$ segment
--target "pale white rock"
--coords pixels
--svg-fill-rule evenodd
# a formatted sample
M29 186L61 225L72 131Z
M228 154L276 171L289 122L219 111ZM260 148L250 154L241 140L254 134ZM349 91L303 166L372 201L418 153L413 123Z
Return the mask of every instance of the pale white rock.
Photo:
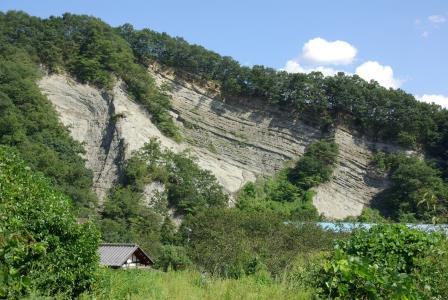
M99 198L101 203L109 189L118 181L120 174L119 168L124 160L130 157L132 152L139 149L152 138L156 138L160 140L162 147L177 151L182 150L183 146L176 143L163 135L160 131L150 120L150 116L145 109L127 97L122 84L119 80L111 92L102 92L96 88L86 84L81 84L64 75L52 75L43 77L38 83L42 91L53 104L59 115L61 122L68 127L73 138L84 144L85 152L86 166L94 172L94 189Z
M120 81L113 89L113 103L115 111L115 115L118 116L116 127L125 143L126 158L130 157L131 153L143 147L145 143L149 142L150 138L157 138L163 147L176 152L182 151L185 147L164 136L151 120L150 115L146 110L134 101L130 100L123 88L123 85Z
M113 106L111 98L95 88L88 85L78 83L66 76L62 75L52 75L50 76L45 76L39 81L39 85L42 91L53 104L57 111L61 122L69 128L72 137L83 144L86 152L85 156L87 168L93 171L94 179L94 190L100 199L103 199L107 192L112 186L118 175L118 171L116 162L121 154L120 141L114 127L110 126L110 118L113 111Z
M146 205L150 207L153 207L164 198L166 200L165 190L165 186L163 183L156 181L146 184L143 190L143 199Z

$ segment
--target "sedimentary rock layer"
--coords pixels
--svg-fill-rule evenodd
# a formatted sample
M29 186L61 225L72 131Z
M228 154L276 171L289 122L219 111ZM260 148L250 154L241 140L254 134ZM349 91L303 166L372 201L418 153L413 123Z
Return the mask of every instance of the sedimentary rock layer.
M320 130L304 124L300 119L286 112L270 108L245 105L244 100L231 104L219 100L206 88L178 78L171 74L154 70L150 70L159 86L169 86L168 91L172 104L172 114L184 137L183 143L177 143L163 135L151 121L150 114L127 96L123 83L118 81L112 91L104 92L88 85L78 83L64 75L44 76L39 83L40 87L54 105L63 124L69 127L72 136L84 144L86 151L86 164L94 173L94 190L102 200L106 193L119 179L122 162L131 155L132 151L140 149L152 137L158 138L163 146L177 152L188 149L201 167L211 171L229 194L233 196L247 181L254 181L257 176L269 175L282 168L286 161L297 159L303 154L306 146L322 137ZM364 205L368 204L372 197L387 186L387 181L371 172L369 167L373 148L388 148L389 145L373 144L364 139L355 137L349 130L337 129L334 134L334 138L340 149L337 165L331 180L315 189L316 195L313 202L319 212L330 218L341 218L360 214Z

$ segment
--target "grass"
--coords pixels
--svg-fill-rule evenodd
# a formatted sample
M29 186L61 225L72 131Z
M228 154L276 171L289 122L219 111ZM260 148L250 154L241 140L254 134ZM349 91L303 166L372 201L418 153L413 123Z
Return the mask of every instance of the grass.
M98 284L98 288L90 294L84 296L80 299L130 299L134 300L143 299L168 299L172 300L213 299L267 299L311 299L312 295L310 291L303 291L292 288L285 283L267 282L255 276L249 276L238 279L230 279L212 278L191 270L163 272L151 270L104 270L101 277L102 279Z

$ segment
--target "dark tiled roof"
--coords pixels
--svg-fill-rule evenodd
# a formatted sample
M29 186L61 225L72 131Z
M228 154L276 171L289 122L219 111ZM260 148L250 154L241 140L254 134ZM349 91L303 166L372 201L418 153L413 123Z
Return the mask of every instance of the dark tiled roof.
M154 261L135 244L117 243L113 243L111 244L100 244L99 250L100 258L100 263L103 265L115 267L121 267L133 253L137 251L141 253L147 257L150 262Z

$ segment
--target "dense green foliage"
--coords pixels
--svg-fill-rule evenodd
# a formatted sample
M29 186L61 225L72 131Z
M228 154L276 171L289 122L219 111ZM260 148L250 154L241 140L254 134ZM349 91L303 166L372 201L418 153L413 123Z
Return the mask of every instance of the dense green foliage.
M208 171L200 169L192 158L185 153L176 154L168 150L162 150L157 139L153 139L131 157L124 166L123 185L112 190L105 202L101 215L101 226L103 234L103 240L109 242L138 242L142 247L155 255L163 254L162 244L173 244L177 243L174 231L168 217L168 209L170 208L178 215L194 214L202 210L214 207L222 208L227 205L228 197L224 192L214 176ZM156 184L163 187L163 191L152 195L150 203L145 203L144 199L145 185Z
M53 295L57 293L61 293L69 297L75 296L89 289L93 282L98 260L97 251L99 235L95 228L89 223L79 226L71 212L69 199L51 186L50 182L40 174L32 172L28 166L14 154L11 148L0 146L0 298L19 298L32 291L36 291L43 295Z
M291 74L262 66L244 67L230 57L223 57L198 45L191 45L181 38L174 38L164 33L158 33L148 29L136 30L128 23L118 28L118 32L128 41L141 63L150 64L153 60L181 71L196 74L200 80L213 80L220 84L222 93L227 99L244 97L248 102L252 98L259 98L289 111L295 111L310 121L320 124L325 128L332 125L344 124L357 129L372 138L397 141L408 147L422 145L427 152L437 158L440 166L446 171L448 155L446 151L448 144L448 111L437 106L419 102L411 95L401 90L385 89L375 82L367 82L356 75L345 75L341 73L331 77L324 77L321 73L315 72L308 74Z
M215 207L225 207L228 201L227 196L222 190L215 177L208 171L201 169L191 157L186 153L181 153L177 154L169 150L162 150L159 143L156 139L152 139L127 162L125 173L125 181L127 185L131 185L134 190L143 191L144 185L154 182L157 182L164 185L169 206L175 208L176 212L184 214L193 213L204 208Z
M440 178L440 171L425 161L414 156L409 156L402 154L385 154L380 152L375 155L374 164L381 170L388 172L391 182L391 186L386 190L374 199L373 205L381 210L386 215L393 219L408 222L423 221L436 223L447 222L448 214L448 184Z
M113 87L117 77L123 80L130 95L150 112L153 120L165 134L178 138L178 133L168 112L170 105L169 99L157 89L153 80L147 72L145 67L135 62L134 54L125 40L118 35L114 29L100 20L93 17L65 14L61 17L51 17L47 19L41 19L19 12L9 12L5 14L0 12L0 44L13 46L25 50L31 61L37 64L43 64L52 72L56 72L66 70L82 82L90 83L102 88L109 89Z
M322 296L331 298L350 299L419 299L428 297L428 299L442 299L446 294L447 283L439 284L448 277L444 272L448 266L448 260L441 261L432 267L436 276L432 276L428 269L428 262L434 260L434 254L438 253L442 258L447 258L446 249L447 241L445 236L436 233L430 234L414 229L410 229L403 225L382 225L375 226L371 229L358 231L349 239L337 242L334 251L328 260L324 263L318 282Z
M51 179L54 186L70 196L77 208L80 215L87 215L96 204L96 198L91 191L92 181L92 174L84 166L84 160L78 155L84 152L81 145L70 138L67 130L60 125L55 110L42 94L36 84L39 75L36 67L27 54L22 50L0 42L0 144L7 145L14 147L33 169L43 172L47 177Z
M137 243L144 249L153 255L158 256L161 250L160 235L161 224L163 220L162 216L146 205L143 201L143 195L127 187L118 186L111 191L103 206L100 216L99 226L101 230L103 242L120 242Z
M304 155L299 160L294 168L289 172L288 177L291 182L303 190L307 190L329 180L333 171L333 168L335 164L338 153L338 147L335 142L322 140L311 144L307 148Z
M285 223L282 218L273 213L248 212L234 209L214 209L199 213L195 216L191 216L184 221L180 230L183 242L192 260L201 269L212 274L228 277L239 277L263 271L268 272L275 276L279 276L294 260L298 253L306 253L329 249L336 234L324 231L315 225L311 224L295 225Z
M236 206L239 210L250 212L272 212L277 214L286 220L315 220L319 217L316 210L312 203L312 198L314 194L312 191L303 191L288 181L286 174L288 170L282 170L279 174L267 179L259 179L254 183L250 182L244 185L238 194Z
M274 212L289 220L314 220L318 218L317 212L315 208L312 204L312 198L314 194L310 189L330 179L338 153L338 147L334 142L327 140L322 140L317 142L310 144L303 155L292 168L286 168L270 178L259 180L254 183L247 183L241 190L238 195L238 201L236 206L240 209L246 211L269 211Z
M166 272L166 271L173 270L177 271L179 270L183 270L192 265L192 263L186 252L186 248L169 244L163 246L162 253L158 258L156 263L156 267L161 269Z

